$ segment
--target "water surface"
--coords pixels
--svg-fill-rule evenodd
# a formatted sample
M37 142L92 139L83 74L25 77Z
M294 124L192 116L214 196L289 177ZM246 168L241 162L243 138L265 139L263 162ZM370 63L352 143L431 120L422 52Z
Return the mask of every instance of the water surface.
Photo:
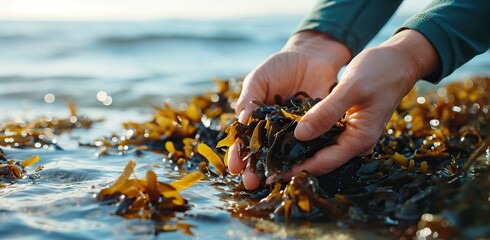
M49 149L5 149L8 157L20 160L37 153L41 158L39 164L46 166L35 179L23 179L14 184L0 190L0 237L7 239L101 239L191 238L180 232L153 235L154 222L147 220L126 220L113 214L116 207L102 204L94 200L93 194L116 180L129 159L137 159L136 174L141 177L149 169L154 169L160 180L166 182L180 177L180 172L164 164L162 155L149 152L140 157L128 155L97 156L97 150L78 146L78 141L90 142L97 137L121 132L120 123L127 120L142 121L150 119L152 111L147 102L169 101L177 105L187 96L214 90L214 85L209 79L214 76L225 78L242 76L268 56L281 48L300 20L301 16L276 16L219 20L170 20L139 22L54 22L0 21L0 120L43 115L68 116L67 99L73 99L82 112L94 118L103 117L107 120L88 130L79 130L60 136L58 140L64 151ZM195 225L192 229L197 239L220 239L229 238L242 239L299 238L380 237L376 234L319 223L310 227L271 225L274 233L260 233L250 224L231 217L224 209L225 203L219 199L226 188L204 181L181 193L193 206L191 210L178 216L176 220ZM449 81L466 76L479 74L490 75L490 55L487 53L476 58L444 81ZM404 21L404 16L396 16L369 46L373 46L390 36L399 24ZM99 91L105 91L113 100L106 106L95 97ZM47 103L44 99L47 94L55 94L54 103Z

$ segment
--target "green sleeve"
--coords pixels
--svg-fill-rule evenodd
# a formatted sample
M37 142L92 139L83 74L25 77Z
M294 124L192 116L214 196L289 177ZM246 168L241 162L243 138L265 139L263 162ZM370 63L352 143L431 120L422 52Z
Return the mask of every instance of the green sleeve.
M350 49L352 56L357 55L377 33L381 29L396 10L403 0L320 0L312 11L303 21L300 25L297 31L313 30L328 34L331 37L345 44Z
M407 20L398 31L408 28L413 29L421 33L431 42L439 56L440 62L439 69L423 79L436 83L475 56L488 50L490 46L490 0L434 0L420 13Z

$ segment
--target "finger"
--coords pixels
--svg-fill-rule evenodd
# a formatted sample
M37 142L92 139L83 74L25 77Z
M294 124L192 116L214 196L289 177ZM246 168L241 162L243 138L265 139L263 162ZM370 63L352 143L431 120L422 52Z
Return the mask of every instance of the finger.
M247 125L248 123L248 119L249 119L251 114L253 110L251 107L248 107L242 110L241 111L238 116L238 121L243 124Z
M284 176L284 181L288 181L294 176L298 174L302 171L306 171L311 174L315 176L319 176L330 172L334 170L342 165L349 160L357 156L343 147L338 145L333 145L319 151L312 157L308 159L302 164L296 164L292 167L291 171L286 173ZM266 183L271 184L276 180L270 177L266 180Z
M239 155L238 151L240 140L238 140L229 148L228 159L228 167L231 174L236 175L242 172L242 177L245 188L249 190L253 190L258 188L261 184L261 180L257 174L248 167L246 167L248 161L244 161L240 155Z
M247 162L243 160L239 154L238 150L239 148L239 144L240 140L238 140L229 148L228 153L228 168L231 174L236 175L242 172L242 171L245 167Z
M364 132L351 126L347 126L347 129L338 137L336 145L329 146L319 151L312 157L308 159L301 165L294 165L291 171L285 174L285 180L287 180L304 170L315 176L319 176L325 174L334 170L341 166L351 159L364 153L372 150L377 141L377 137L370 137L369 133Z
M310 109L302 118L295 130L295 137L300 140L305 141L313 139L324 133L334 125L354 103L355 96L349 96L348 91L339 84L328 96Z
M265 185L271 185L275 183L276 181L277 183L278 178L277 180L277 176L278 175L274 174L268 177L267 178L265 183L267 184ZM285 179L285 181L287 181L290 179Z
M361 156L367 156L371 154L372 153L373 153L374 146L373 148L372 146L372 148L358 155Z
M257 72L250 72L244 80L242 90L239 98L237 101L235 109L237 114L239 115L239 123L245 124L251 113L256 106L251 102L255 100L263 102L265 100L267 92L267 87L264 83L264 81L260 81Z
M257 174L247 167L243 172L242 177L243 183L246 189L249 190L254 190L258 188L261 184L262 181Z

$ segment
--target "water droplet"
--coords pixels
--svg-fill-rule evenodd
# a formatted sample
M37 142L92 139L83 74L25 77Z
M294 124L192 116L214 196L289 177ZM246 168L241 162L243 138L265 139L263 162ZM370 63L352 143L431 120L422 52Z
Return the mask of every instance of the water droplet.
M54 102L55 100L55 95L51 93L49 93L44 96L44 101L49 104Z
M107 96L106 98L102 103L106 106L108 106L112 104L113 100L111 96Z
M453 106L451 109L452 111L457 112L461 112L462 110L462 108L458 106Z
M407 122L411 122L413 119L411 115L406 115L404 118L405 121Z
M437 91L437 95L439 95L441 97L446 97L447 95L447 89L445 88L439 88Z
M69 119L70 122L72 123L76 123L78 120L76 116L71 116Z
M436 119L433 119L429 121L430 125L433 127L438 127L440 123L440 121Z
M108 96L106 92L104 91L100 91L98 92L97 92L96 96L98 101L104 102L107 98Z
M426 227L425 228L419 231L420 238L421 237L423 237L424 238L432 234L432 232L430 228Z
M218 102L219 100L219 96L217 94L213 94L211 97L211 101L214 102Z
M429 213L424 213L426 214L422 215L422 220L429 222L433 222L431 221L434 220L434 215L433 215Z

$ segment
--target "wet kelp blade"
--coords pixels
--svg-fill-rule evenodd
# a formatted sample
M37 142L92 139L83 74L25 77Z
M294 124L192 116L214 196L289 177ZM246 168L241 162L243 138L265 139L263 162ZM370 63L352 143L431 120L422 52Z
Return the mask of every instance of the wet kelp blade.
M172 204L174 204L176 206L183 206L186 202L186 201L174 187L169 184L160 182L158 182L157 188L161 195L167 200L171 200Z
M262 147L263 139L262 141L263 136L262 131L263 133L263 129L266 123L266 120L262 120L258 122L252 134L250 141L249 149L250 151L249 155L247 155L246 159L251 155L257 153L260 149Z
M232 145L235 141L237 133L237 129L239 124L236 122L227 127L227 134L225 138L219 141L216 147L219 148L224 147L228 147Z
M34 155L28 158L23 161L22 161L21 166L22 168L26 168L25 167L33 165L39 161L39 157L38 155Z
M184 190L185 189L193 185L203 178L204 177L203 173L202 173L198 171L190 173L188 175L181 179L171 183L169 184L173 187L178 191Z
M108 188L102 189L99 194L99 200L103 200L106 196L111 195L118 191L120 191L122 186L126 183L133 172L136 165L136 161L132 160L130 160L125 167L122 174L120 176L112 186Z
M148 170L146 174L146 180L147 180L146 184L147 192L149 196L150 201L153 206L155 206L158 204L159 196L160 196L159 192L157 188L157 177L155 173L151 170Z
M298 122L302 119L303 116L298 114L294 114L289 112L288 111L281 108L281 111L284 115L285 116L291 120Z
M212 149L207 145L204 143L199 143L197 149L199 154L200 154L205 157L214 168L218 171L221 176L225 176L226 174L226 168L222 160L218 154Z
M7 161L7 164L0 164L0 182L5 181L9 183L14 183L14 180L23 178L26 176L31 176L25 169L25 167L31 166L35 164L39 161L40 157L38 155L34 155L30 157L19 163L12 159L8 161L7 160L6 156L0 148L0 153L3 158L1 161ZM35 170L36 173L40 171L45 167L39 165Z

